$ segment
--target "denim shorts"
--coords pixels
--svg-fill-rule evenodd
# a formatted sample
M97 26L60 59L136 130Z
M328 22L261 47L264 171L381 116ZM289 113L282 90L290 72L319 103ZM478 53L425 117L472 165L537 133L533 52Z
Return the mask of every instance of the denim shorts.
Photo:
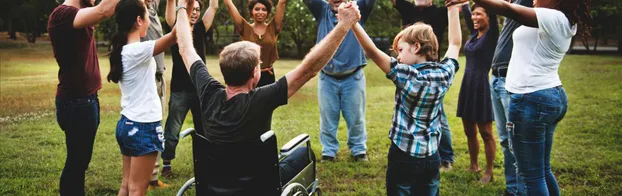
M164 150L164 139L163 130L160 122L145 123L135 122L122 115L121 119L118 122L116 130L116 138L122 154L128 156L142 156L156 151L161 152Z

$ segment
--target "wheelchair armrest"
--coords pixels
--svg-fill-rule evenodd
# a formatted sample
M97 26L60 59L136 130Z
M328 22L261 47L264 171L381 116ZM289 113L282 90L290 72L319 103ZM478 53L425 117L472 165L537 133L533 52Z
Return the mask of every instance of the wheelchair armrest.
M180 133L179 137L182 138L184 138L189 135L195 132L196 130L193 128L189 128L181 132Z
M271 137L273 137L275 135L274 131L270 130L266 132L260 136L260 140L263 142L264 142Z
M309 141L309 135L307 134L300 134L291 140L287 143L280 149L280 153L282 156L286 156L293 152L299 147L305 143Z

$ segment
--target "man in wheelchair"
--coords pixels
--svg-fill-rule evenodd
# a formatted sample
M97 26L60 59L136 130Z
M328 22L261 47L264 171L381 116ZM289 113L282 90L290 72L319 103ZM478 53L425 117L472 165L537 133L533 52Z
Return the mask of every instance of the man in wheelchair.
M280 153L287 156L280 161L276 151L276 139L271 131L271 120L273 111L278 107L287 104L288 98L292 96L307 82L316 75L334 54L348 32L361 17L355 2L353 3L343 3L339 8L339 21L333 30L307 54L300 65L273 84L256 88L261 75L260 70L260 46L250 42L242 41L231 44L224 48L219 57L219 63L226 87L210 75L204 63L199 57L193 47L190 27L185 12L178 12L176 31L180 52L200 100L204 132L195 134L193 138L193 156L195 160L195 172L197 195L273 195L283 193L283 186L289 184L294 179L306 182L310 180L304 175L298 178L312 162L312 177L311 181L315 180L315 156L308 145L308 135L302 134L284 146ZM178 10L187 7L191 7L194 1L180 0ZM308 147L301 147L299 143L306 143ZM348 36L355 36L351 32Z

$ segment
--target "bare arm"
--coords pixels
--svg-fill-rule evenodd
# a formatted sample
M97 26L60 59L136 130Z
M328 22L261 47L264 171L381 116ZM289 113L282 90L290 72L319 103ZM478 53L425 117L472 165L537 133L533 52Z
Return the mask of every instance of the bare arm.
M459 15L458 6L460 5L455 5L447 8L448 10L448 37L449 45L445 55L445 57L450 58L457 59L458 57L462 41L461 36L461 29Z
M242 29L240 28L243 24L243 18L240 14L238 10L235 5L236 4L233 4L232 0L224 0L224 2L233 20L236 27L236 29Z
M487 10L493 13L505 16L514 20L523 25L531 27L538 27L538 23L535 11L533 8L526 7L521 5L509 3L509 2L498 0L472 0L476 3L481 5ZM448 6L453 5L459 3L469 1L467 0L446 0L446 5Z
M273 22L275 22L276 27L279 32L282 28L283 21L284 17L285 9L286 11L287 0L279 0L276 8L276 12L274 17Z
M176 16L175 4L176 6L175 0L167 0L165 12L165 19L168 26L172 28L175 26L176 19L177 15Z
M362 26L358 23L354 26L353 31L357 39L361 45L366 55L374 61L381 70L385 73L389 73L390 71L391 57L386 54L376 47L371 39L364 30Z
M74 20L73 25L74 28L78 29L87 27L92 26L113 15L117 4L120 0L104 0L96 6L82 9L79 10Z
M179 50L181 56L188 72L190 72L190 68L193 63L201 59L194 48L192 36L191 32L192 32L189 21L188 16L188 12L183 12L181 11L177 13L177 23L175 26ZM191 0L187 7L193 7L194 1ZM185 1L181 0L179 1Z
M176 36L176 30L174 27L171 32L156 40L154 49L153 56L159 55L160 53L164 52L164 50L170 47L175 44L177 39Z
M209 6L205 12L205 13L202 19L203 23L205 27L205 31L208 31L213 23L216 13L219 7L218 2L218 0L210 0L209 2Z
M341 43L345 37L346 34L355 23L357 23L361 16L355 3L350 2L346 3L341 3L339 10L340 20L330 33L307 54L300 65L285 75L288 85L288 97L292 96L307 82L318 74L318 73L333 56ZM345 4L352 5L354 8L346 8Z

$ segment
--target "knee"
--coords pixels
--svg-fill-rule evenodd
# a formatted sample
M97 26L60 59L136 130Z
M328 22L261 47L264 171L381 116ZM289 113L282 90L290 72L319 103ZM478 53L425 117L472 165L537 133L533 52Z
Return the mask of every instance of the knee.
M477 139L477 132L475 130L469 129L464 129L465 135L466 135L468 139Z
M490 142L490 141L494 142L494 135L490 132L484 131L482 132L481 133L482 139L485 141Z

